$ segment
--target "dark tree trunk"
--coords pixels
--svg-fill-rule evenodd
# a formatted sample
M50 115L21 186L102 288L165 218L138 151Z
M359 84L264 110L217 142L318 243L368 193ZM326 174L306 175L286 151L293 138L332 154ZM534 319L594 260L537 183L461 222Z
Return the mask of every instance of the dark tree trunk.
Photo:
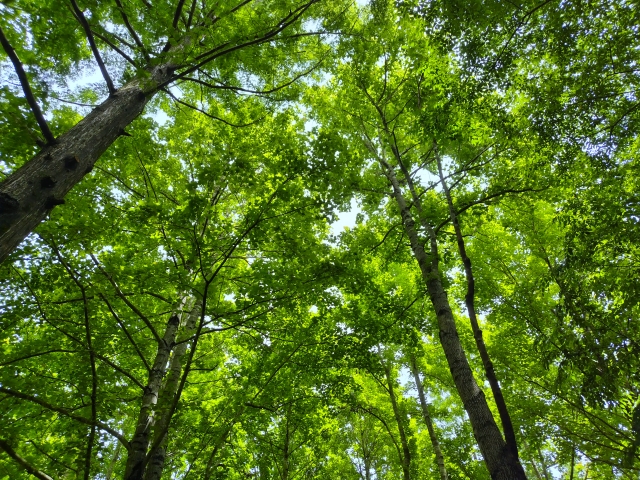
M434 147L441 184L446 197L450 215L450 219L454 228L459 252L464 268L467 285L467 290L465 301L477 348L482 361L487 379L490 385L502 424L506 442L515 458L519 457L517 442L513 425L493 364L489 355L477 317L475 306L475 279L473 273L471 261L467 254L463 235L454 206L450 191L444 177L441 159L436 145Z
M0 263L30 234L55 206L64 203L64 197L85 175L91 171L96 161L117 138L125 133L125 129L142 111L154 92L155 86L169 80L173 74L172 68L165 66L154 68L149 79L137 79L124 85L76 125L57 139L54 145L48 146L3 181L0 185Z

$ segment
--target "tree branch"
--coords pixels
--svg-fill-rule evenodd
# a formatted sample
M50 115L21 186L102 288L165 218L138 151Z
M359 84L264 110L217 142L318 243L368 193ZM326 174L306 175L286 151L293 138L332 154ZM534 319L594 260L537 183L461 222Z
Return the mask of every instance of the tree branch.
M142 320L149 329L159 345L163 345L163 341L147 317L134 305L126 298L109 273L104 270L104 269L96 257L91 252L90 255L94 263L107 279L111 284L114 288L119 298Z
M95 31L92 31L93 35L99 38L119 54L129 63L137 68L136 62L128 55L118 47L115 45L103 35Z
M231 90L236 92L240 92L261 95L267 95L285 88L291 85L301 78L309 74L317 68L319 67L326 57L326 54L316 63L310 68L297 75L290 80L269 90L257 90L247 89L230 85L221 84L217 85L192 77L183 77L183 80L191 81L213 89Z
M107 85L110 94L115 94L116 89L103 61L97 47L90 27L83 12L79 7L75 0L70 0L74 11L79 22L83 27L92 51L104 79Z
M185 102L179 99L171 93L169 89L164 88L163 91L169 95L175 102L185 106L199 112L208 117L212 119L220 121L230 126L238 128L246 127L254 124L260 120L260 119L254 121L246 124L237 125L230 122L222 118L211 114L195 106Z
M193 65L174 77L158 85L155 90L161 89L173 81L180 79L196 71L206 64L222 56L244 48L269 42L277 35L300 18L306 10L320 0L311 0L291 12L279 22L277 26L259 38L240 43L225 49L224 47L228 45L228 41L196 57L194 60L203 59L203 60Z
M48 125L30 87L29 82L23 67L15 51L6 38L1 27L0 30L0 42L12 62L17 75L20 81L24 95L32 111L46 141L48 145L52 145L56 143L55 138Z
M130 23L128 18L125 12L122 4L120 0L115 0L116 5L117 5L123 19L125 26L129 32L142 54L146 61L149 63L150 59L142 42Z
M54 412L59 413L67 417L89 426L94 426L91 420L72 413L65 408L55 406L38 398L8 389L0 385L0 393L2 393L34 403ZM128 440L118 432L102 422L96 421L95 426L117 438L128 451L130 447Z
M141 359L147 371L150 371L151 369L141 351L124 324L119 317L108 300L104 294L99 293L100 298L105 302L109 310L116 321L123 331Z
M179 0L174 15L173 19L172 26L174 30L178 28L177 27L179 21L183 6L184 6L185 0Z
M0 449L4 450L5 452L19 464L30 474L41 480L53 480L51 477L32 466L27 460L17 454L9 444L4 440L0 438Z

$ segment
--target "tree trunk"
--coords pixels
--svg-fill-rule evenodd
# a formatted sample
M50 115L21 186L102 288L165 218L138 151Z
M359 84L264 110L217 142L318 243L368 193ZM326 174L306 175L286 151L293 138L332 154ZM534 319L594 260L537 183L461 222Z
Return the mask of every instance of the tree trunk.
M415 357L412 353L410 357L410 367L415 381L424 420L427 427L439 470L441 480L448 480L448 476L442 452L435 431L432 419L430 414L428 405L425 398L423 385L420 377Z
M518 480L527 478L523 468L507 446L489 408L484 394L477 384L460 341L452 311L445 291L442 285L437 260L437 247L433 232L431 232L431 258L427 254L415 228L415 223L393 170L384 159L378 158L385 173L393 188L393 194L399 208L404 228L410 241L411 247L424 279L437 318L441 343L455 384L471 423L474 434L492 479L497 480Z
M182 360L187 351L189 344L186 340L193 334L201 312L201 305L195 305L182 323L183 332L180 336L182 341L174 349L169 366L167 379L158 399L158 412L155 416L154 423L154 436L153 445L157 445L149 454L150 460L145 472L144 480L160 480L166 459L166 445L168 434L168 430L171 420L169 416L180 382L182 374Z
M170 79L173 74L173 68L167 64L153 69L150 79L136 79L123 86L96 108L86 117L56 140L56 144L47 147L9 176L0 185L0 262L1 264L26 236L31 233L56 205L64 203L64 197L85 175L91 171L96 161L119 136L126 134L125 129L142 111L154 92L154 87Z
M132 441L130 442L131 448L128 454L124 478L126 480L142 480L154 417L155 409L171 352L173 348L180 323L180 311L184 305L184 299L178 311L173 313L168 321L164 335L158 346L158 350L152 367L149 373L148 380L142 399L142 403L139 414L136 429Z
M475 281L472 268L471 261L467 254L464 239L450 192L444 177L441 159L437 148L434 144L435 153L441 184L446 197L449 210L450 219L454 228L459 252L464 268L467 285L467 292L465 296L465 301L477 348L481 358L487 379L490 385L492 392L500 417L506 442L515 457L519 457L517 442L514 427L491 360L478 322L475 307Z
M407 438L403 423L403 419L398 407L397 400L394 390L393 381L390 367L386 364L384 364L385 375L387 382L387 386L389 394L401 441L403 455L401 459L404 480L410 480L410 466L411 456Z

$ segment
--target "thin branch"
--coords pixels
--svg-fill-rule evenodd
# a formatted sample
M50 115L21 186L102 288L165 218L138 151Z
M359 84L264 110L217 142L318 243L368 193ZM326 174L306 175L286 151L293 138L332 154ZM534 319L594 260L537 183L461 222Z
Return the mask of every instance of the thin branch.
M41 399L41 398L28 395L8 389L0 385L0 393L2 393L34 403L52 411L63 415L86 425L92 426L94 425L91 420L75 414L64 408L55 406ZM96 421L95 426L108 433L119 440L127 450L130 450L130 446L128 441L125 437L115 430L102 422Z
M6 366L23 360L53 353L79 353L75 350L57 349L47 350L47 351L29 354L24 356L7 361L0 363L0 367Z
M16 453L10 445L4 440L0 438L0 449L4 450L5 452L19 464L30 474L41 480L53 480L51 477L32 466L28 461Z
M94 108L98 106L99 105L93 104L88 104L67 100L66 100L50 94L48 97L61 102L75 105L85 107L90 107Z
M172 78L160 84L155 88L158 90L163 88L170 83L176 80L181 79L199 69L203 66L218 58L238 50L251 46L258 45L269 42L280 33L299 19L304 13L308 9L320 0L312 0L293 10L279 22L277 26L259 38L240 43L225 49L225 47L230 43L226 42L198 56L193 60L203 59Z
M513 189L507 189L499 191L493 194L488 195L478 200L469 203L455 212L457 216L472 207L486 202L492 199L503 195L524 193L525 192L540 192L546 190L546 186L545 188L535 189L536 188ZM448 217L440 223L434 230L437 232L443 227L451 221Z
M94 356L103 362L112 367L112 368L128 378L137 385L140 389L144 391L144 387L136 378L121 367L120 367L111 361L106 357L95 352L94 351Z
M212 119L220 121L230 126L238 128L246 127L254 124L260 120L264 117L249 123L240 125L234 124L222 118L209 113L195 106L178 99L175 95L170 92L170 90L166 88L162 90L166 93L177 103L192 109Z
M285 88L291 85L301 78L308 75L320 66L327 56L325 55L310 68L297 75L290 80L269 90L257 90L247 89L230 85L220 84L216 85L191 77L183 77L183 79L194 82L213 89L231 90L236 92L240 92L261 95L267 95Z
M92 31L94 36L99 38L119 54L127 61L134 66L137 67L136 62L128 55L103 35L96 31Z
M109 273L105 271L101 264L95 256L91 252L90 255L94 263L107 279L111 284L115 290L118 296L145 324L149 329L159 345L163 345L163 341L147 317L133 304L126 298Z
M130 23L122 4L120 0L115 0L116 5L117 5L123 19L125 26L129 32L142 54L146 61L149 63L150 59L142 42Z
M46 141L48 145L52 145L56 143L55 138L48 125L30 87L29 82L23 67L15 51L6 38L1 27L0 30L0 42L12 62L17 75L20 81L24 95L32 111Z
M101 299L105 302L112 315L120 327L121 328L136 351L136 352L142 361L147 371L150 371L151 369L140 349L127 329L126 326L121 320L104 294L100 293L99 295Z
M383 237L381 241L376 244L367 254L371 254L374 251L380 246L384 243L393 230L394 230L399 226L401 226L401 223L397 223L391 226L391 227Z
M79 22L83 27L92 51L104 79L107 85L110 94L115 94L116 89L104 63L97 47L90 27L83 12L79 7L75 0L70 0L74 11Z
M85 328L85 338L89 355L92 382L91 395L91 428L87 443L87 447L85 457L85 466L84 479L89 480L90 475L93 447L96 431L95 425L97 420L97 392L98 384L95 354L93 350L91 329L87 295L85 286L80 281L78 274L64 259L57 245L53 241L49 241L50 245L53 249L58 259L81 292L83 303L83 308Z
M96 166L97 169L106 174L110 176L120 183L123 186L130 192L132 193L140 199L144 199L146 197L140 193L133 188L128 186L123 180L116 175L109 171L98 166Z

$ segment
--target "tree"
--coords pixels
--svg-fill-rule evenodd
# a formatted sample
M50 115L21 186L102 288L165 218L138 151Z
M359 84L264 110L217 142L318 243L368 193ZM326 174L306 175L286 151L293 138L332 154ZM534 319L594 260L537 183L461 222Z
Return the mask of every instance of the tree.
M144 109L103 152L98 163L0 267L0 478L273 479L521 478L632 479L639 473L637 210L636 12L626 4L535 4L373 1L366 4L244 2L222 8L203 2L72 2L61 12L58 3L15 1L2 4L3 73L0 160L7 176L29 168L30 158L58 148L87 119L107 115L78 104L107 106L119 102L119 93L148 88ZM153 86L153 71L174 83ZM155 71L173 61L182 64L172 72ZM48 128L62 143L47 147ZM99 86L87 84L91 70L100 78ZM355 220L337 228L350 208ZM63 85L71 78L84 77L74 88Z
M70 12L63 9L53 16L67 24L76 20L83 29L108 89L108 98L100 103L82 120L58 137L52 132L38 104L19 56L34 59L31 69L45 68L50 59L37 60L49 48L40 45L47 42L52 28L51 24L43 25L36 19L49 16L52 8L47 2L38 7L16 3L7 7L13 20L0 35L4 49L14 66L24 95L42 131L42 149L28 161L10 157L8 164L21 166L5 179L0 186L0 262L49 214L53 207L62 203L69 190L91 171L99 157L121 136L130 134L125 130L157 92L163 91L177 102L202 111L211 118L226 121L215 114L215 110L232 108L232 102L221 101L218 91L263 94L279 90L313 68L315 57L310 55L294 60L285 52L302 41L310 53L314 48L314 34L305 29L303 20L316 8L317 0L299 4L283 1L253 3L245 1L224 9L195 2L163 2L152 7L147 3L132 11L119 2L99 2L90 9L90 20L74 0ZM86 53L76 33L74 44L55 37L63 50L55 53L53 74L67 73ZM192 82L201 92L201 108L179 99L170 89L180 82ZM110 52L117 52L121 58L110 67L119 73L120 81L114 83L96 43L96 37L103 42ZM35 48L17 53L14 46L23 28L34 32ZM24 103L19 94L6 89L10 108L21 110ZM284 81L277 73L285 66L294 71L298 67L303 70ZM63 113L53 117L58 123L67 124L74 121ZM325 24L331 24L331 15L325 15ZM263 46L260 57L252 53ZM45 83L44 91L51 87Z

